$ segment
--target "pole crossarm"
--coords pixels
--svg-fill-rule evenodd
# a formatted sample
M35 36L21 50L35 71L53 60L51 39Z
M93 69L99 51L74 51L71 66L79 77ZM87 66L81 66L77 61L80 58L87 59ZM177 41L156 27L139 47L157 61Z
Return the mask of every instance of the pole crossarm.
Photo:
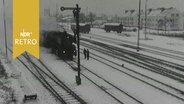
M81 8L71 7L61 7L60 9L61 11L70 10L78 10L76 9L81 10Z

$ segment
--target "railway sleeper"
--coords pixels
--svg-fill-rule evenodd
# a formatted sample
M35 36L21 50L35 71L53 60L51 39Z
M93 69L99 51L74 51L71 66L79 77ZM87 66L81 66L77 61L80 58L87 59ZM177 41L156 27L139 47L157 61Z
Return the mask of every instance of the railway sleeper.
M28 100L37 100L37 94L33 94L29 95L24 95L24 97L23 101L26 102Z
M76 99L72 98L73 99L66 99L66 103L67 102L71 103L72 102L72 104L73 104L73 102L80 102Z
M83 104L80 102L72 102L69 104Z
M81 104L81 102L66 102L69 104Z
M72 95L66 94L65 95L61 94L63 97L63 98L67 98L72 97Z
M70 100L75 100L75 98L73 97L66 97L63 99Z

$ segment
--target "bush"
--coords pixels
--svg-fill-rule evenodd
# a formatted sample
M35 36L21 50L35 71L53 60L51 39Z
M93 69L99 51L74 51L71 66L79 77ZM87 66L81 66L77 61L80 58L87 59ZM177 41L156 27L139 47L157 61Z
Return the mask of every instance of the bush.
M0 75L4 75L3 76L7 74L5 68L4 67L0 62Z

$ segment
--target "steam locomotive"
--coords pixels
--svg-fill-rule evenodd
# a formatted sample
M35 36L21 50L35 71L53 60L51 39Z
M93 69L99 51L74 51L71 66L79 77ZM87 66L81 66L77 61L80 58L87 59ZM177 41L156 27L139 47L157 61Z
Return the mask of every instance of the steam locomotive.
M42 41L42 45L47 48L50 48L52 53L56 54L58 56L62 59L67 60L73 60L73 56L76 56L76 40L73 35L70 34L65 31L64 32L56 31L44 31L42 35L43 35Z

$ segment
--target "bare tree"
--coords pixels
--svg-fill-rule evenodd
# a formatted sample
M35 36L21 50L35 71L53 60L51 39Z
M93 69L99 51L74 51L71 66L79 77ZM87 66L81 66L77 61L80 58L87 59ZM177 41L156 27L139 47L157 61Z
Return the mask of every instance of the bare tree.
M166 36L167 28L170 24L171 26L172 20L168 19L165 15L164 20L165 32L165 34Z
M106 20L108 20L108 16L105 14L101 14L101 19L108 21Z
M89 21L91 25L92 28L93 26L93 22L94 22L96 18L96 14L95 14L92 12L90 12L88 16Z
M158 33L159 35L159 31L164 25L164 20L163 19L159 19L157 23L158 29Z
M84 13L80 13L79 16L80 17L79 20L81 23L85 23L86 21L86 17Z
M60 22L62 21L63 15L62 14L58 14L56 18L57 21Z
M157 25L158 23L158 34L160 29L161 31L161 29L165 31L165 35L166 35L167 27L171 24L171 20L170 20L165 17L163 18L165 19L159 19ZM164 30L163 28L164 26Z

